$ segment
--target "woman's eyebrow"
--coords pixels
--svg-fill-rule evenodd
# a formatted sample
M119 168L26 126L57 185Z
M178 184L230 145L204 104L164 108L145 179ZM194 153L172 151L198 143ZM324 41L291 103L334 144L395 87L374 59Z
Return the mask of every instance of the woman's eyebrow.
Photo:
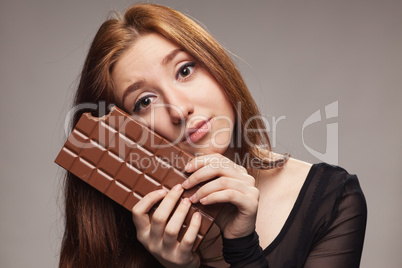
M124 104L124 101L127 96L131 93L138 89L143 85L144 81L143 80L139 80L141 81L138 81L128 86L126 90L124 91L122 99L122 104Z
M162 66L166 65L173 60L176 55L180 52L183 52L184 50L180 48L176 49L170 52L169 54L164 57L161 63Z

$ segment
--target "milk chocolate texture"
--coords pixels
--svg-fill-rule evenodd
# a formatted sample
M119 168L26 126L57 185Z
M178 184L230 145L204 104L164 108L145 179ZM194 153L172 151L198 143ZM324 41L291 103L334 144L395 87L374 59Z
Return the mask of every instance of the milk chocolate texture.
M173 187L187 179L188 175L184 170L186 163L193 159L193 155L186 152L140 123L135 120L123 111L116 107L112 107L109 114L99 118L93 116L89 113L83 114L55 160L57 164L71 172L78 177L130 211L137 202L147 194L152 191L163 188L169 191ZM192 251L195 251L212 225L222 206L220 204L203 206L201 203L192 204L179 234L178 240L181 241L194 212L199 211L202 217L201 226ZM200 186L197 186L182 193L181 199L192 196Z

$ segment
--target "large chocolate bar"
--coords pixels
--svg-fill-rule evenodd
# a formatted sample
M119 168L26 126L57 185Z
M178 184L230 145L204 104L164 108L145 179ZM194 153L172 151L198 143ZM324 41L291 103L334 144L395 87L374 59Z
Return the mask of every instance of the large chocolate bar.
M154 190L162 188L168 190L187 179L188 175L184 170L186 163L193 159L193 156L138 122L117 107L113 107L108 115L98 118L88 113L83 114L57 157L55 162L129 210L145 195ZM202 216L201 226L193 250L196 250L213 223L220 210L221 204L204 206L198 203L192 205L179 234L178 241L182 238L194 212L199 211ZM200 186L184 191L181 198L190 197Z

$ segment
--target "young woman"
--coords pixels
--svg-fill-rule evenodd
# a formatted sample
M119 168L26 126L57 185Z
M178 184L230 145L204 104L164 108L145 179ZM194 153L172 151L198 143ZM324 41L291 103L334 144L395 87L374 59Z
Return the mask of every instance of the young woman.
M160 134L197 157L186 166L186 171L192 174L184 184L175 186L169 193L162 190L149 193L129 212L70 173L66 176L65 189L66 224L60 257L60 267L197 267L201 266L226 267L230 265L234 267L359 267L367 216L365 200L356 176L348 174L344 169L323 163L314 165L272 153L267 132L254 130L264 129L263 120L242 78L224 49L201 27L181 13L166 7L150 4L131 6L123 16L108 20L101 26L92 44L83 69L74 104L103 102L116 105L138 118ZM200 224L200 216L195 212L181 242L177 241L178 233L191 204L198 202L203 204L226 203L224 208L196 253L191 252ZM184 199L175 207L183 191L201 183L205 183L192 197ZM159 201L159 206L151 217L147 212ZM74 118L74 125L85 110L81 110Z

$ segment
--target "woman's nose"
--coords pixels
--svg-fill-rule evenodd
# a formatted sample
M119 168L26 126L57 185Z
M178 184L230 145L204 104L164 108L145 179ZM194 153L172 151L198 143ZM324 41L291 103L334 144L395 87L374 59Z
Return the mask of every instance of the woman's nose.
M168 111L170 116L173 123L177 124L186 121L189 115L191 115L194 111L194 107L190 100L183 94L180 92L171 93L167 97L167 103L166 101Z

